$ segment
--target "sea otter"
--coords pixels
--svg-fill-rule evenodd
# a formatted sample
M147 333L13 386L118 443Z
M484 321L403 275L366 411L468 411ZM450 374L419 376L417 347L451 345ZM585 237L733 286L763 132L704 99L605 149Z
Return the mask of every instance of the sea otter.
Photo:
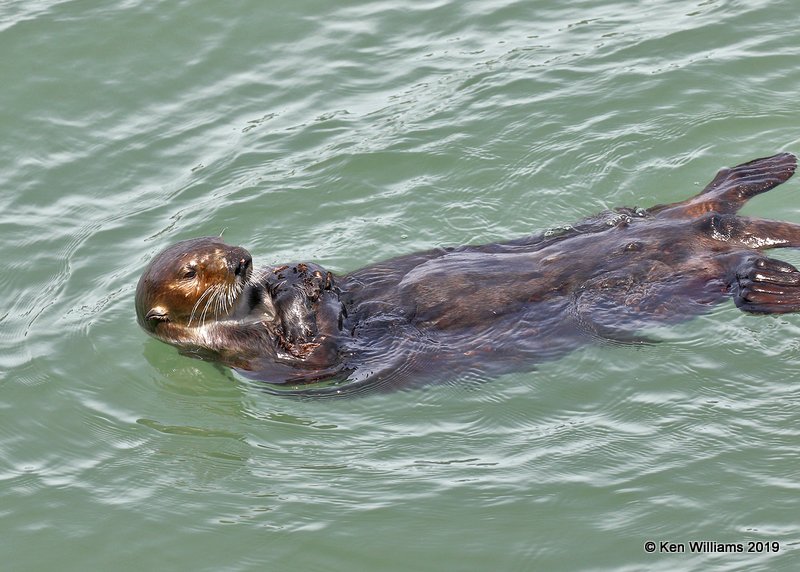
M800 246L800 225L739 216L737 212L749 198L783 184L796 170L796 156L783 153L722 170L698 195L685 201L642 209L618 208L586 219L571 227L500 243L436 249L383 261L339 277L312 263L295 263L253 272L251 255L243 248L226 245L220 238L198 238L177 243L158 254L143 273L136 291L137 322L150 334L188 354L232 367L249 377L291 387L302 395L338 393L351 388L404 386L424 380L451 378L469 370L485 376L532 366L537 361L557 357L594 338L633 342L646 326L677 321L699 314L728 296L745 312L768 314L800 311L800 272L790 264L762 255L762 249Z

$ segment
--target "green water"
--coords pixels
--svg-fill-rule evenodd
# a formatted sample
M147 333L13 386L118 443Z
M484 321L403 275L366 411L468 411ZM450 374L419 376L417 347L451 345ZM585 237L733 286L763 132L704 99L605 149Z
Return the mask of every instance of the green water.
M782 150L799 151L800 17L794 0L702 1L367 1L363 2L6 0L0 4L0 248L0 569L16 571L485 570L796 570L800 559L800 402L796 380L800 357L800 316L753 317L726 303L700 319L656 332L661 343L646 347L594 346L526 372L497 379L345 400L294 400L267 395L252 384L146 337L135 324L132 293L142 268L156 251L182 238L220 233L253 252L257 264L310 259L338 272L426 247L503 239L577 220L605 207L673 202L696 192L719 168ZM800 222L800 183L793 181L747 205L749 214ZM779 553L690 553L688 542L777 541ZM645 552L648 540L685 543L686 553Z

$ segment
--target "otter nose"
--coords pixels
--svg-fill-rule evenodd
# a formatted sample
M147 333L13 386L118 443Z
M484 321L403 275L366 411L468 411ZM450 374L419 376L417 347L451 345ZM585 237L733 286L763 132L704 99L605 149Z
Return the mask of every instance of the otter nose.
M244 254L239 260L237 260L233 269L233 273L237 276L244 276L250 266L253 262L253 257L248 254Z

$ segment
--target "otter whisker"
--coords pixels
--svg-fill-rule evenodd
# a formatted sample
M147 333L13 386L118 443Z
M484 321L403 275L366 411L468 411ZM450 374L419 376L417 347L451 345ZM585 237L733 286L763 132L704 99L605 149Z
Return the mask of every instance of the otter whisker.
M218 320L223 307L225 295L225 286L221 284L214 301L214 319Z
M205 325L205 317L208 310L208 305L214 297L214 285L209 286L203 294L203 307L198 318L201 326Z
M218 299L219 293L221 286L220 284L215 284L208 289L213 291L212 292L205 304L202 312L200 317L201 323L201 327L205 326L205 322L209 309L216 305ZM215 320L216 318L216 312L215 314Z
M244 285L237 283L231 284L214 284L208 287L201 295L193 307L187 325L190 327L196 316L201 326L205 325L206 318L211 314L215 320L228 313L234 306L239 296L244 289ZM201 304L202 304L202 309L197 317Z
M226 304L225 313L229 312L234 306L236 301L240 295L243 291L243 285L238 282L234 282L227 290L226 297Z
M193 307L188 321L186 326L191 326L191 324L194 319L196 313L199 306L204 299L211 296L213 292L214 287L213 285L206 289L201 295L196 302Z
M209 306L212 302L214 298L217 287L216 285L211 285L204 293L204 303L198 319L201 327L203 326L205 321L205 317L208 311Z

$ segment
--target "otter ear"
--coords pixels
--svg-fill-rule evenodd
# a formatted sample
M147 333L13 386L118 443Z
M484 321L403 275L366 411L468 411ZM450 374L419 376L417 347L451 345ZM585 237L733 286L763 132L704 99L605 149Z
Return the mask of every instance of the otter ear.
M148 320L165 321L169 321L168 314L166 310L162 307L156 306L147 313L145 317Z

